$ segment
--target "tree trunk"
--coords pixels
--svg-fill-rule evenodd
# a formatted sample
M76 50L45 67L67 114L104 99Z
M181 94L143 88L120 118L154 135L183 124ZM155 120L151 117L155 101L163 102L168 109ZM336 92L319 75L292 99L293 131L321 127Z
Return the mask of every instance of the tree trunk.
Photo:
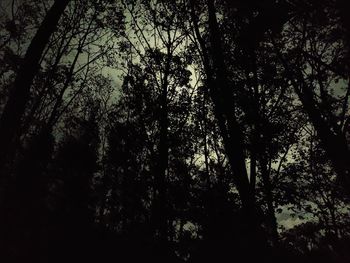
M1 197L0 244L1 249L6 261L6 257L10 257L16 261L13 257L20 257L21 251L21 244L25 246L27 240L33 237L27 233L19 233L20 236L27 234L25 238L17 244L19 236L15 234L27 227L31 227L36 228L30 222L25 222L21 219L24 225L17 228L16 223L18 221L21 211L16 211L16 205L27 207L27 204L17 204L19 200L25 200L25 194L32 195L36 197L37 193L31 192L34 188L27 185L23 182L15 182L16 186L15 188L7 175L5 177L7 171L6 162L12 159L10 155L15 152L16 147L14 142L21 125L21 119L24 115L25 109L30 97L30 90L33 80L39 69L39 62L46 46L57 25L60 18L68 4L70 0L56 0L52 7L48 12L30 44L18 72L8 99L0 119L0 163L1 189ZM25 251L34 256L36 251L30 251L29 247L23 247ZM32 205L40 210L41 203L33 204L29 202L28 209ZM29 191L25 193L19 190L22 186ZM35 215L41 211L30 211L31 215ZM39 220L38 222L32 222L36 225L40 224ZM23 253L22 257L26 257L27 253ZM40 233L35 233L39 239ZM28 214L24 208L23 213ZM28 182L32 185L36 182ZM35 258L27 258L30 261ZM15 202L10 202L13 198ZM15 222L13 222L12 218L15 218ZM20 199L19 195L24 197ZM13 246L19 245L19 247L13 247Z
M350 78L350 19L348 14L348 10L349 4L348 0L337 0L336 4L339 11L340 19L341 17L341 22L345 30L345 43L347 47L347 55L346 53L347 59L347 70L346 68L347 77Z
M153 221L155 233L156 240L163 245L167 242L168 234L168 229L167 220L168 222L166 195L167 188L166 185L166 173L168 166L169 151L168 136L168 128L169 124L168 115L168 80L170 69L171 58L170 49L170 45L167 48L167 58L165 67L164 74L163 82L161 86L160 102L159 107L160 114L158 122L159 124L160 134L158 146L158 156L155 171L155 192L154 201L153 208L154 206L153 215Z
M156 228L158 231L158 239L162 242L167 240L167 227L166 204L166 172L168 165L168 130L167 107L167 91L167 87L163 88L162 101L161 106L162 104L161 114L159 122L160 128L160 136L158 150L158 156L156 172L156 189L157 193L155 201L156 209Z
M214 107L215 115L218 121L220 131L224 141L224 145L234 177L235 183L239 192L243 207L246 209L251 210L255 205L255 201L251 189L245 164L245 158L243 144L243 135L235 116L233 95L228 84L229 82L226 73L226 68L224 64L223 54L221 46L221 41L215 13L214 1L210 0L208 1L209 19L209 26L212 57L214 70L214 78L209 85L211 96L214 103Z
M322 115L322 111L319 109L311 91L303 80L300 85L301 85L301 90L295 82L294 84L294 88L303 106L309 117L311 122L315 128L323 146L329 158L333 165L334 169L338 176L339 180L349 195L350 193L350 153L347 141L344 134L338 129L326 121Z
M57 25L60 18L68 4L70 0L56 0L51 8L46 15L42 23L31 42L23 60L23 63L20 67L13 86L3 112L0 119L0 146L1 150L0 157L0 169L1 171L9 157L10 151L13 150L13 142L21 125L21 119L24 115L25 109L30 97L30 88L34 78L39 69L39 62L46 46Z
M267 163L266 159L262 156L260 159L260 168L264 186L265 198L268 210L267 211L267 217L270 230L270 233L272 240L274 246L277 245L278 240L277 221L275 214L275 210L274 206L272 190L271 182L269 174L267 167Z
M246 224L246 238L242 240L244 249L253 250L260 254L262 258L267 255L267 247L266 238L260 225L256 208L254 192L251 187L246 169L244 149L244 142L242 130L235 116L235 110L233 93L228 81L226 67L224 61L224 56L221 45L222 40L220 38L218 25L215 12L214 0L207 0L209 16L209 28L212 60L214 77L209 76L209 87L214 107L214 112L217 119L221 134L224 142L224 146L233 174L233 178L241 199L242 205L243 218Z
M210 187L210 178L209 159L208 139L207 119L207 91L206 89L203 93L203 104L202 108L203 114L203 134L204 152L204 156L205 170L206 176L205 181L206 179L206 186L208 190Z
M314 93L313 92L305 81L301 73L294 73L290 66L282 55L273 39L272 39L277 55L282 63L289 76L288 76L291 81L295 91L309 117L310 121L313 125L324 149L328 157L332 164L334 169L338 176L338 180L342 185L348 196L350 196L350 150L345 135L341 130L340 127L332 125L332 123L327 121L318 104L314 97Z

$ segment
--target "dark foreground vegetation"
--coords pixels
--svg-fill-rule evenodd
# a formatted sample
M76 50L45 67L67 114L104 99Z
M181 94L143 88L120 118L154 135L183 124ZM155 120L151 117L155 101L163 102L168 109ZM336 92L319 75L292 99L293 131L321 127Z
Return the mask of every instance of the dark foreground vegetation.
M1 0L0 9L0 262L188 262L192 263L215 262L315 262L350 263L350 108L350 16L346 0L52 0Z

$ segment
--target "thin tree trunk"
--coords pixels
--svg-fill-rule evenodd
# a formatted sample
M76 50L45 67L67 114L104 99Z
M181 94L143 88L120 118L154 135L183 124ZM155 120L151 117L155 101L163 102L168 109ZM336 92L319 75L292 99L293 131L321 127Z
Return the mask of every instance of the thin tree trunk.
M163 241L167 241L167 227L166 204L166 172L168 165L168 129L167 106L167 87L163 87L162 101L161 105L162 105L160 120L159 122L160 126L160 136L158 152L158 160L156 174L156 189L158 193L155 200L156 204L156 216L159 239L159 240Z
M203 109L202 107L203 115L203 130L204 150L204 162L205 160L206 184L208 190L210 187L210 178L209 159L208 140L208 136L207 131L208 133L207 124L207 104L206 106L207 100L207 90L205 90L203 94Z
M336 4L338 9L342 24L345 30L345 43L347 47L347 72L347 77L350 78L350 19L348 14L349 6L349 1L347 0L337 0Z
M169 151L168 136L168 128L169 124L168 117L168 80L170 68L171 58L170 49L170 45L167 48L167 60L166 62L160 98L160 103L159 107L160 113L159 121L160 135L158 147L158 155L156 167L155 172L155 189L153 218L153 222L156 233L156 238L163 246L168 240L168 228L167 224L168 218L167 213L166 190L166 173L168 166Z
M255 144L253 144L252 147L250 155L250 179L249 179L251 187L251 191L254 193L255 193L256 181L256 177L257 175L256 170L257 164L256 166L257 159L257 155L255 149L253 148Z
M267 215L270 228L270 232L272 239L273 245L277 245L278 240L277 221L275 214L275 210L274 206L272 190L271 182L269 174L267 167L267 162L265 158L261 156L260 161L260 168L264 186L265 198L268 210L267 211Z

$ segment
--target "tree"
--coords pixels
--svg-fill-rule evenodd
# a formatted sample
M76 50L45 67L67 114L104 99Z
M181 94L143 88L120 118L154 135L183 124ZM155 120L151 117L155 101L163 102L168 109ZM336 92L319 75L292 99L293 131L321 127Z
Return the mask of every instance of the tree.
M1 252L16 261L70 261L103 262L110 258L127 262L152 261L183 262L226 261L240 258L250 261L256 256L274 262L316 261L345 262L349 257L347 250L350 235L348 195L343 191L348 147L348 58L347 24L341 1L257 0L242 1L178 0L71 1L55 17L55 25L44 27L58 2L24 1L10 0L0 6L0 49L0 108L5 108L0 124L0 133L13 131L4 142L7 146L1 158L3 184L1 212ZM21 103L15 123L8 120L9 108ZM39 67L23 73L24 66L29 67L30 60ZM26 93L24 100L14 101L13 95ZM43 41L36 45L40 34ZM2 122L9 122L10 126L2 126Z
M11 93L1 116L0 123L0 144L2 150L0 160L1 171L2 170L9 155L11 150L11 145L15 136L18 131L20 126L21 118L24 114L25 108L29 98L31 84L38 70L38 65L44 49L55 29L60 18L68 4L70 0L64 0L62 1L55 1L50 10L47 14L40 27L36 33L29 46L22 64L17 74Z
M329 158L339 178L339 182L344 186L346 192L349 188L349 156L348 142L346 138L347 128L347 117L349 94L346 87L344 95L339 95L343 92L341 87L332 88L330 84L333 79L344 79L343 73L347 71L342 68L338 68L334 69L333 64L338 59L341 66L343 55L338 57L333 54L341 54L343 46L340 43L339 30L338 26L334 27L330 25L337 19L334 15L334 10L331 5L323 3L321 6L329 11L327 15L319 8L315 8L312 13L311 20L303 23L304 14L300 14L300 21L296 20L291 22L291 31L286 29L286 35L295 30L298 30L297 43L292 49L286 48L292 53L296 54L299 61L293 67L286 59L284 55L281 51L281 44L274 40L275 49L286 71L297 95L309 117L310 121L316 129ZM323 48L328 47L332 42L333 46L331 54ZM318 33L308 27L312 25L320 29ZM311 1L308 8L312 8L316 5ZM332 102L336 102L336 107L332 107ZM335 94L333 90L337 90Z

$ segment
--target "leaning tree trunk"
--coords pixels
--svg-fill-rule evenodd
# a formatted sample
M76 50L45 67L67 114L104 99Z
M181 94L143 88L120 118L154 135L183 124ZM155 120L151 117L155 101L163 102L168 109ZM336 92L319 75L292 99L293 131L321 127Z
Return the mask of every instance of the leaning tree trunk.
M31 227L30 222L26 222L17 227L16 223L23 213L23 218L27 214L25 204L17 204L25 208L20 211L15 207L19 200L25 200L18 197L24 194L20 189L22 186L26 189L33 188L28 185L37 183L33 181L18 181L23 178L18 178L15 189L6 173L7 169L6 162L10 160L10 155L15 152L16 147L14 142L21 125L21 120L25 112L25 109L30 97L30 89L34 78L38 72L39 68L39 62L46 46L57 25L59 20L68 4L70 0L56 0L46 15L38 30L32 40L28 48L15 80L7 102L0 118L0 177L1 181L0 202L0 247L1 253L5 259L10 258L15 261L19 261L26 256L28 261L30 257L35 255L35 249L31 250L26 242L31 238L27 233L19 233L20 230L28 226ZM28 211L34 215L38 211ZM20 235L27 237L21 241ZM35 247L37 242L33 242L32 246ZM39 237L42 233L34 233ZM30 195L36 195L36 193L27 193ZM40 225L40 222L35 223Z
M225 150L234 176L234 180L242 202L243 209L247 211L252 211L255 203L254 196L248 177L245 165L245 161L242 132L234 116L233 94L231 93L226 73L218 28L213 1L208 0L209 22L209 26L211 50L208 50L199 30L197 18L195 12L195 0L190 0L191 10L191 18L194 26L194 30L202 52L204 68L206 75L206 79L211 99L213 102L214 113L217 120L221 135L223 139ZM213 63L211 64L209 57L211 57Z
M239 124L235 116L234 101L232 90L229 85L229 81L227 75L227 70L224 61L224 56L221 44L221 39L219 33L219 28L215 12L214 0L208 0L207 3L209 16L209 28L213 69L213 77L209 76L210 81L209 86L211 96L214 106L215 115L217 119L222 137L223 137L224 147L233 173L235 184L239 193L242 204L243 217L246 224L246 240L242 240L245 251L253 250L260 254L262 258L267 256L267 241L259 222L254 193L250 184L245 164L244 144L243 133Z
M316 101L313 93L307 85L301 75L299 78L300 84L293 82L294 89L297 94L317 133L322 145L338 176L338 180L342 185L349 196L350 194L350 150L345 135L341 130L340 127L336 127L326 120L323 115L321 110Z
M325 119L323 112L315 98L315 95L304 79L304 78L301 72L295 73L278 48L273 38L272 41L277 55L288 75L288 78L291 80L294 90L302 104L304 109L316 131L329 160L330 160L336 174L339 182L343 187L347 195L350 196L350 151L346 135L342 132L341 128L333 124Z
M201 50L206 80L213 106L215 117L217 121L223 141L224 148L233 174L233 179L238 191L242 205L243 217L245 229L245 237L241 245L246 251L254 251L262 256L266 256L267 241L259 224L257 210L255 204L255 199L254 192L248 178L245 162L245 158L243 142L243 135L241 129L234 114L234 100L232 91L229 86L219 32L215 11L214 0L208 0L207 4L209 16L209 29L211 49L208 49L204 40L199 30L197 17L195 13L195 0L190 0L190 12L195 34Z
M234 175L236 185L244 208L250 209L254 204L254 197L252 193L246 169L243 145L243 135L238 123L234 115L234 101L232 92L228 84L226 69L224 62L223 54L221 46L221 42L215 12L214 2L210 0L208 2L210 39L211 45L211 52L214 71L213 69L214 76L209 76L212 80L209 86L211 96L214 106L215 115L218 121L221 134L223 138L225 150L227 154L230 165Z
M309 117L311 122L316 130L319 138L323 147L326 152L328 157L331 162L336 173L337 173L339 182L341 183L348 195L350 195L350 152L349 148L348 143L345 136L341 130L326 121L322 116L322 112L317 106L316 102L313 97L311 90L306 85L306 83L301 83L301 89L299 89L295 83L294 87L296 92L303 105L303 106Z
M13 142L21 125L21 119L24 115L25 109L30 97L30 88L34 78L39 69L39 62L46 46L57 25L60 18L68 4L70 0L56 0L46 15L43 21L31 42L28 48L22 63L17 74L14 84L0 119L0 171L1 171L9 157L9 153L13 150Z

